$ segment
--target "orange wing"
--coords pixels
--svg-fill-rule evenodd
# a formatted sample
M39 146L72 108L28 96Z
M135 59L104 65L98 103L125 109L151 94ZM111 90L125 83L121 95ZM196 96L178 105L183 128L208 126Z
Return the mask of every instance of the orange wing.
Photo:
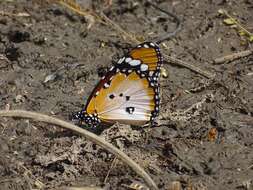
M147 42L137 46L137 47L133 49L125 56L118 60L118 61L115 67L117 67L120 72L127 73L131 73L134 69L142 77L146 77L149 81L151 86L158 86L158 80L160 76L160 69L163 62L163 60L162 56L160 52L160 48L155 44L151 42Z
M91 94L84 110L77 113L81 116L79 118L90 124L96 124L101 121L107 123L113 123L118 122L133 125L142 125L154 119L158 115L160 102L159 93L159 83L160 69L163 60L158 45L147 42L139 45L119 60L101 80Z
M142 78L135 72L130 73L132 74L127 75L123 73L118 72L112 79L109 87L101 89L97 95L98 96L93 97L89 103L86 110L88 114L96 113L101 121L107 123L113 123L117 122L134 125L143 125L149 121L155 108L155 100L154 102L155 90L149 86L149 83L146 78Z
M155 71L160 68L160 60L158 59L162 59L160 57L160 52L159 50L154 48L151 48L148 46L147 45L145 49L145 47L141 47L137 49L133 49L130 53L130 56L135 60L141 60L141 62L147 65L148 65L148 70L151 71Z

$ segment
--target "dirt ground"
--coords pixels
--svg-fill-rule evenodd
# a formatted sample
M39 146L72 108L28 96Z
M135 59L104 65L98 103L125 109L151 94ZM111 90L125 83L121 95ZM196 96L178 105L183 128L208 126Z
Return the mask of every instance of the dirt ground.
M225 9L251 31L253 31L253 0L159 0L154 3L175 13L182 21L183 27L180 33L173 39L164 43L171 51L162 49L163 52L192 64L197 67L216 74L215 79L208 79L186 68L169 63L164 65L169 76L161 80L162 96L162 107L159 127L153 128L138 129L123 125L114 126L103 131L101 136L125 152L149 173L160 189L168 190L173 182L179 181L183 189L192 190L224 190L228 189L247 190L253 189L253 55L224 64L214 65L212 60L222 56L251 48L249 43L245 43L236 31L223 23L224 18L219 15L218 9ZM48 114L68 121L72 112L80 110L100 77L123 52L134 45L110 27L97 21L90 27L87 19L58 4L48 3L41 1L18 0L20 1L5 0L0 2L0 54L8 59L0 58L0 109L23 109ZM69 131L50 125L25 119L12 118L0 118L0 190L37 189L54 189L64 186L104 186L108 189L128 189L133 180L145 184L141 178L122 162L115 160L114 156L84 138ZM146 5L142 1L132 0L127 1L113 0L111 5L105 11L106 15L123 28L140 38L151 39L159 33L173 30L175 24L164 25L165 16ZM82 0L77 2L83 7L101 10L105 6L103 1ZM209 131L216 131L216 135L212 139ZM17 13L29 13L28 17L17 15Z

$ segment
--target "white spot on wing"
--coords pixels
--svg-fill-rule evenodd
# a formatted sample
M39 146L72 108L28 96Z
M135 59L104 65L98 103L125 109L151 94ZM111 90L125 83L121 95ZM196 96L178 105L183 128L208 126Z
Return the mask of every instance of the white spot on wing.
M155 44L151 42L150 45L150 46L154 47L155 45Z
M109 88L107 87L111 86L107 83L105 83L104 86L105 88Z
M150 47L146 44L144 44L143 46L144 48L148 48Z
M150 71L149 74L150 78L152 75L153 77L154 71Z
M136 66L142 63L141 62L140 60L132 60L128 63L132 66Z
M129 63L132 59L129 57L125 59L125 62Z
M119 59L117 63L120 64L124 61L125 57L121 57L123 58Z
M148 65L144 64L141 64L140 69L141 71L145 71L148 70Z

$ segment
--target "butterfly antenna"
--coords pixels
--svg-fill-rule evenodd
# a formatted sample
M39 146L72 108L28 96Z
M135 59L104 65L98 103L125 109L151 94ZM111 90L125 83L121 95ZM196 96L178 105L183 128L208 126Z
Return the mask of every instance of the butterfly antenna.
M174 14L170 12L164 10L157 6L158 5L153 4L151 0L147 0L147 3L156 9L164 13L170 17L172 17L173 18L175 23L176 23L176 28L173 32L167 33L164 37L164 35L159 37L153 41L156 42L158 44L162 43L162 42L172 38L173 37L181 30L182 26L180 19Z

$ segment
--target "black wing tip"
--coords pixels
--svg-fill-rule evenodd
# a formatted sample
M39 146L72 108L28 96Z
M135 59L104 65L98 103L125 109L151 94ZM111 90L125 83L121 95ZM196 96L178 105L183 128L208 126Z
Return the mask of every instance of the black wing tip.
M144 47L148 48L152 48L160 50L159 45L155 42L147 41L142 43L138 45L137 44L137 48Z

